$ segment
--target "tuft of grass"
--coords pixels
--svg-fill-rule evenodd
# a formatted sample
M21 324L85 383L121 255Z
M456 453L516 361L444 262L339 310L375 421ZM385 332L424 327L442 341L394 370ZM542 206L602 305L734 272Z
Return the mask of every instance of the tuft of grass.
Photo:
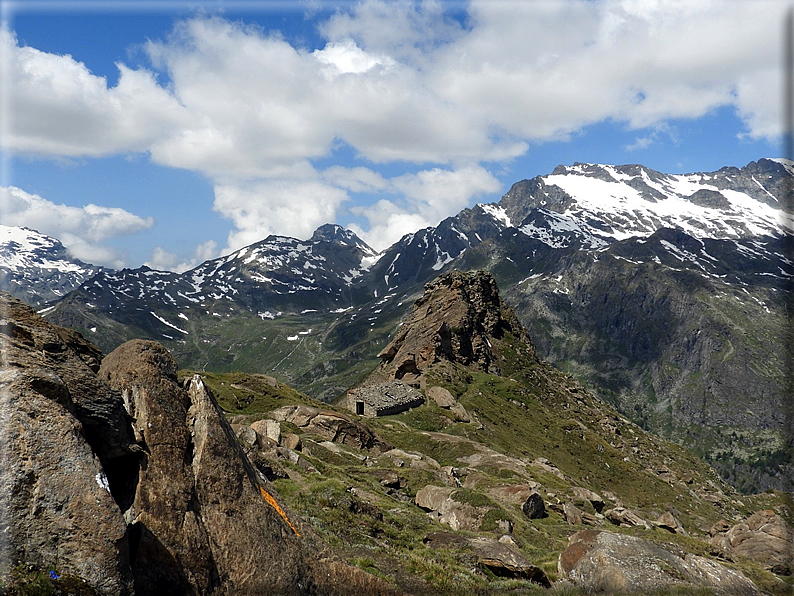
M43 569L37 566L20 563L7 571L0 579L0 596L100 596L98 592L84 580L72 575L58 573L55 568L49 569Z

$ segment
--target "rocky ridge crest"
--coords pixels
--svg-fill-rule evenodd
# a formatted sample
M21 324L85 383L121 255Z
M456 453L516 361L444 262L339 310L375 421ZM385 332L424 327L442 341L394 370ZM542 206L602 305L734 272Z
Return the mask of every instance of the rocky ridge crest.
M382 362L371 378L382 378L420 385L423 372L433 365L443 360L492 374L500 374L499 360L492 347L508 333L520 339L529 355L535 355L524 329L511 309L502 303L496 282L490 274L480 271L469 273L453 271L426 284L423 296L415 303L412 311L389 344L378 355Z

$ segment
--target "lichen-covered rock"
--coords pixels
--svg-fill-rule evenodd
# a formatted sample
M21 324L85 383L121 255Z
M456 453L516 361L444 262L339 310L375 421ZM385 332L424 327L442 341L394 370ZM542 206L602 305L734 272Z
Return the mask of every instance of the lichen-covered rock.
M781 517L770 510L763 510L755 513L746 520L731 527L724 523L713 528L714 535L711 542L727 552L749 558L762 564L775 573L783 575L790 575L794 569L794 531Z
M114 478L108 479L102 466L102 462L116 461L133 454L132 443L120 396L98 382L91 367L97 363L96 350L78 334L50 325L20 301L0 295L0 437L0 577L18 562L79 577L100 594L115 595L132 593L132 577L127 558L126 525L111 492L118 488Z
M496 282L490 274L481 271L470 273L452 271L425 285L424 295L415 304L412 312L389 345L380 352L381 364L371 377L374 383L379 379L394 380L419 385L424 371L437 362L444 360L457 363L494 374L499 374L499 365L492 349L493 343L509 333L524 339L523 346L534 359L535 354L524 330L512 310L502 303Z
M130 525L131 557L136 591L145 594L163 593L230 594L300 593L299 585L309 577L297 533L298 521L286 513L243 454L234 433L198 375L184 388L177 383L175 362L163 347L154 342L136 340L120 346L104 359L99 376L121 392L133 422L136 438L146 454L138 473L133 500L125 515Z
M728 568L708 558L685 553L670 545L665 546L637 537L596 530L583 530L569 537L569 546L559 555L558 570L560 576L583 588L589 593L594 592L640 594L668 589L707 589L709 593L736 596L754 596L759 593L754 584L740 572Z
M0 294L0 495L0 584L19 569L50 569L62 576L57 591L72 586L84 593L112 596L162 594L258 594L342 596L351 582L367 593L394 593L382 582L335 559L317 537L280 504L279 498L244 455L243 447L198 375L183 386L177 382L175 361L161 345L139 340L122 345L99 365L101 354L77 333L50 325L23 303Z

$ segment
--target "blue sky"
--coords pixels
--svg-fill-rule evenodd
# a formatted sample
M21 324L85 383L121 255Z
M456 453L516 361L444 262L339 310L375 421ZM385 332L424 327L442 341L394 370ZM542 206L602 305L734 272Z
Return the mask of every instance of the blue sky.
M352 228L378 250L407 233L434 224L474 203L497 201L512 183L574 162L639 163L667 173L709 171L780 154L780 56L785 2L714 0L475 0L463 2L365 0L357 3L284 2L26 2L2 3L2 179L0 185L0 224L29 226L59 238L82 260L117 267L142 265L180 270L276 233L307 239L318 225L332 221Z

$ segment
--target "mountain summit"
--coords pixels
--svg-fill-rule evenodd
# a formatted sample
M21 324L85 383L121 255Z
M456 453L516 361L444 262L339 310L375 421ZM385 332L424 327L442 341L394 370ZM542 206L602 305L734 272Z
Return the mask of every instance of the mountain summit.
M71 256L59 240L25 227L13 227L0 225L0 287L28 303L35 306L61 298L78 287L81 283L99 272L103 268L87 264Z
M424 295L414 304L414 308L389 345L378 354L381 364L373 375L419 385L424 371L440 361L447 361L492 374L500 374L499 358L493 348L508 334L521 339L528 355L535 356L524 329L511 309L501 302L496 281L486 272L463 273L454 270L425 285Z

